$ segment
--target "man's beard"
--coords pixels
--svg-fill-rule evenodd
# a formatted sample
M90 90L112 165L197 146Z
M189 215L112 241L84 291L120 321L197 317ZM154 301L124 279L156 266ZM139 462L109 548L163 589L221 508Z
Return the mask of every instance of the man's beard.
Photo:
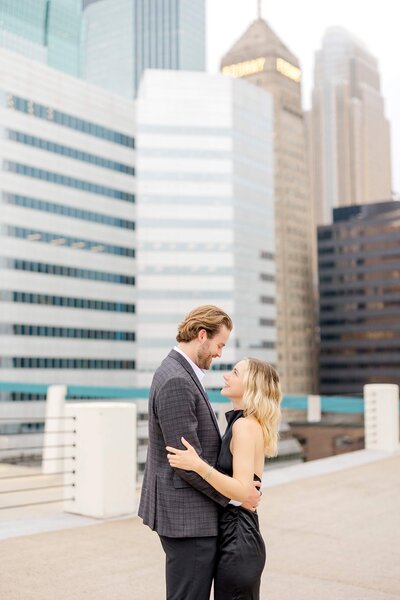
M197 365L202 369L208 370L211 366L212 360L212 355L209 350L209 344L207 343L201 348L200 348L197 354Z

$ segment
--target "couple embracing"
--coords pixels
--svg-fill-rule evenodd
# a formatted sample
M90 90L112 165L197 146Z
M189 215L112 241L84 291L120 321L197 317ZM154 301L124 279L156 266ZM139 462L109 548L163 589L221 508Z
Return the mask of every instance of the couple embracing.
M213 579L215 600L259 600L260 581L266 558L264 542L260 533L256 509L261 497L260 489L265 457L276 455L279 423L281 394L278 375L272 366L257 359L245 358L237 363L231 372L225 376L221 394L233 402L233 410L226 413L227 427L222 440L216 418L203 385L203 379L214 358L221 356L233 326L230 317L218 307L205 305L192 310L178 327L177 344L164 360L154 375L149 397L149 445L139 510L144 523L157 532L166 555L166 578L167 600L209 600Z

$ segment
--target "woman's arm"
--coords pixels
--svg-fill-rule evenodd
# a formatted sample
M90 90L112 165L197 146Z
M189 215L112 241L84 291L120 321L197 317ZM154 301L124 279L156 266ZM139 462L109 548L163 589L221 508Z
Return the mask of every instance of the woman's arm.
M254 473L255 437L253 424L242 418L236 421L233 427L232 432L233 476L230 477L219 472L201 459L194 448L182 437L182 442L188 450L180 450L167 446L169 463L171 467L181 469L194 471L206 480L215 489L226 497L242 502L246 500L254 489L253 479Z

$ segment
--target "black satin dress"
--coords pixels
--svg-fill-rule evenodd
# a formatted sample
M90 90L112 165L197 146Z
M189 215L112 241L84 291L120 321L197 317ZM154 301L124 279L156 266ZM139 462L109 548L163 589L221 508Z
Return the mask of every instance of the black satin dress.
M214 580L214 600L259 600L260 582L266 559L265 545L259 529L258 514L228 504L227 508L220 508L219 520L218 558L216 572ZM242 410L233 410L226 413L228 423L226 431L222 439L221 449L216 467L221 472L229 476L233 476L233 459L230 449L233 423L244 415ZM255 473L254 481L262 481Z

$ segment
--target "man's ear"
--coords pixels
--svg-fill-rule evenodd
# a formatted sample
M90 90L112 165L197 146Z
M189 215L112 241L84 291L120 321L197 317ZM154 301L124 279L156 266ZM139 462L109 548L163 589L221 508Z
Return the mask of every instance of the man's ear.
M198 332L198 337L199 341L203 343L207 340L208 336L207 335L207 331L204 329L200 329L199 334Z

